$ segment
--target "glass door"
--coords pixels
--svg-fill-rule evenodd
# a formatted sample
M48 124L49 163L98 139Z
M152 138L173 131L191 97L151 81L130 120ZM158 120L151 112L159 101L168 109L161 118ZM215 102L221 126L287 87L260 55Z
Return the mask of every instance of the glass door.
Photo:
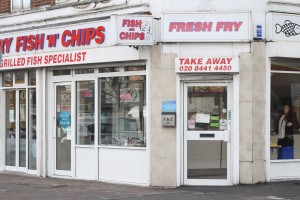
M184 185L230 185L230 142L229 138L230 132L230 83L188 83L184 85L184 174Z
M71 160L72 154L71 150L72 140L72 132L71 115L72 109L71 102L72 98L71 89L71 83L62 83L55 85L55 125L55 131L54 135L55 141L55 174L62 175L71 175Z
M20 89L16 90L8 90L5 92L6 98L6 119L5 117L6 124L6 152L5 163L9 171L10 170L25 171L28 169L36 169L35 163L29 166L28 164L28 149L31 150L30 158L35 157L36 155L36 149L32 150L32 145L28 143L28 120L27 110L28 106L27 99L27 94L26 89ZM32 135L33 129L35 126L32 117L29 120L32 125L31 129L29 134ZM34 102L30 102L31 107L35 106L35 99ZM32 109L28 112L32 115Z

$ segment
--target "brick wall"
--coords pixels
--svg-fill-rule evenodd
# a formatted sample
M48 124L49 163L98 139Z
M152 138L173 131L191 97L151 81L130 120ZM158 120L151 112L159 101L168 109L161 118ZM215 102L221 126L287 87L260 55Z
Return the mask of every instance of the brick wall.
M0 0L0 13L6 13L10 12L10 0Z
M55 4L55 0L31 0L31 6L32 8L36 8L42 6L49 5L53 5Z

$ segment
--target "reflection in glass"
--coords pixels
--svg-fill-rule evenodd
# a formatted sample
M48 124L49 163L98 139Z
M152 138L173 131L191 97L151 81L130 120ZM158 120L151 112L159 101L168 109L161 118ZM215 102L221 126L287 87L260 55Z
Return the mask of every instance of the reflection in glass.
M5 126L6 134L6 157L5 162L7 166L16 166L16 122L16 92L14 91L7 91L5 92L6 96L6 106L7 110L6 115L6 128Z
M4 87L9 87L13 86L13 73L11 72L7 72L3 73L3 84L2 82L3 86Z
M58 76L71 75L71 70L66 69L64 70L53 70L53 76Z
M16 10L19 9L17 10L21 9L21 7L20 2L21 4L20 0L13 0L12 3L12 9Z
M34 70L28 72L29 85L31 86L35 86L36 84L36 71Z
M145 129L146 115L145 110L146 106L145 97L146 87L145 76L128 76L124 77L118 77L100 78L100 95L101 100L99 121L100 119L99 144L104 145L140 146L146 146L146 134Z
M24 84L25 82L25 71L18 71L16 72L15 73L15 83L18 84Z
M72 138L71 131L71 86L69 85L62 85L60 86L56 86L56 117L57 121L56 130L56 169L59 170L71 170L71 136Z
M118 67L105 67L103 68L99 68L99 73L106 73L119 72L120 70L120 68Z
M95 96L94 92L95 86L94 81L81 81L77 83L77 129L76 131L77 135L77 139L76 143L80 145L89 145L94 144L94 133L95 115L94 117L95 111Z
M299 59L292 59L284 58L286 59L278 58L271 58L271 70L280 71L300 71L300 68Z
M29 161L28 165L29 169L34 170L36 170L36 128L36 89L29 89L29 117L28 121L29 123L28 129L29 127L28 144L29 147L28 152L29 150L28 157L28 161Z
M128 66L124 67L125 70L123 71L141 71L146 70L146 66L142 65L144 66Z
M75 74L89 74L94 73L94 69L92 68L88 68L86 69L75 69Z
M223 141L200 141L194 140L196 141L188 141L187 146L187 178L190 179L227 179L227 143Z
M223 86L188 86L187 111L188 120L187 125L188 125L187 130L227 130L227 87Z
M23 9L29 9L30 7L30 0L23 0Z
M19 167L26 167L26 127L26 90L20 90L19 93Z

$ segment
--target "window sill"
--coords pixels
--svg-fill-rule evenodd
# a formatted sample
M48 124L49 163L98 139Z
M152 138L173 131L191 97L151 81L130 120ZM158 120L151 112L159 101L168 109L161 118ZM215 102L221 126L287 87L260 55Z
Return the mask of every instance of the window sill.
M296 162L300 162L300 159L279 159L277 160L270 160L270 163L289 163Z

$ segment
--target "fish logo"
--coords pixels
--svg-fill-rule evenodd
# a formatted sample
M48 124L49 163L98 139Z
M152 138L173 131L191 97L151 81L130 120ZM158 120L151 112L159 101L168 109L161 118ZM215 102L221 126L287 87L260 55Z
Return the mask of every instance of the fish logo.
M283 33L288 37L292 36L296 36L296 35L300 34L300 25L294 23L288 20L287 19L284 23L284 25L281 25L277 23L275 26L276 30L275 31L278 35L281 31Z

